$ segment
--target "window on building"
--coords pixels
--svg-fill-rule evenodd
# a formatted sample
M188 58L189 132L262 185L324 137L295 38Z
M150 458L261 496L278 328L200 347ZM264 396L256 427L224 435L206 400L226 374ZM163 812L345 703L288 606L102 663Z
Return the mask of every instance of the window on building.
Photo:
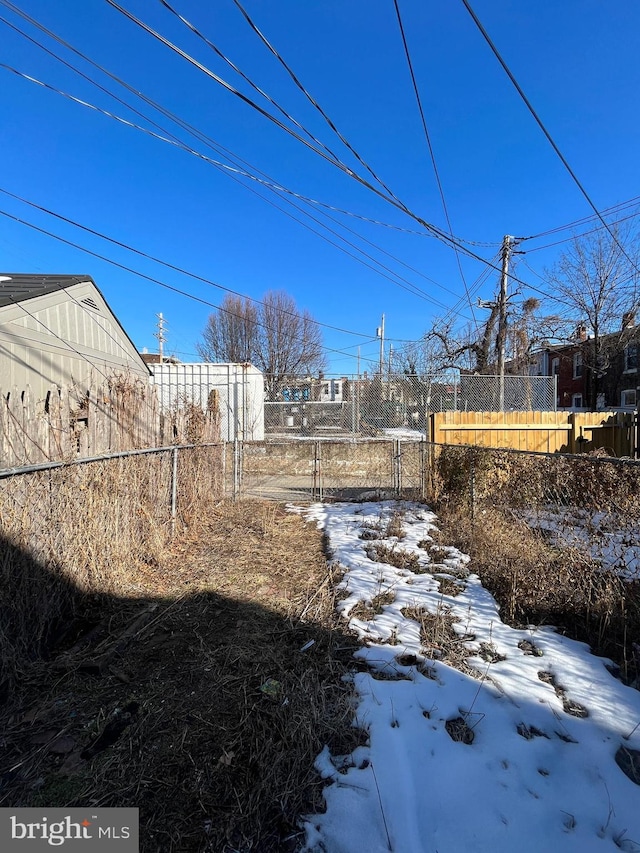
M572 397L572 408L579 409L583 408L583 401L582 394L574 394Z
M629 389L621 391L621 407L635 407L637 398L636 389Z
M554 357L551 362L551 376L558 376L560 371L560 361L559 357Z
M576 352L573 357L573 379L582 377L583 373L583 369L582 352Z
M625 348L624 355L625 358L624 363L624 370L628 372L637 370L638 366L639 350L638 344L630 344Z

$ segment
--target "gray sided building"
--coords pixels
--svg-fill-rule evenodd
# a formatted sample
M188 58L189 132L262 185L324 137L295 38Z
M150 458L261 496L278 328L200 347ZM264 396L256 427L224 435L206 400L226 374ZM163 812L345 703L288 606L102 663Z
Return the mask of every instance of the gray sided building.
M109 307L90 275L54 275L11 273L0 273L0 389L4 395L15 387L22 392L29 385L35 399L42 399L53 384L64 390L76 387L84 389L98 385L115 375L127 375L148 382L150 373L129 337Z

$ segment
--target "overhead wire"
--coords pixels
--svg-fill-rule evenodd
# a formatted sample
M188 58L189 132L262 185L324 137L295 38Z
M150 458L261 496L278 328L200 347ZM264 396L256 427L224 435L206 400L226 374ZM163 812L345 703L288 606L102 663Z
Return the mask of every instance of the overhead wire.
M527 250L528 253L536 252L539 251L573 241L604 230L602 225L577 234L540 246L535 246ZM611 226L615 226L619 224L630 220L640 216L640 209L632 214L614 220L609 223Z
M187 147L172 133L133 107L106 88L102 86L90 77L69 63L5 18L0 16L1 21L57 60L103 92L112 97L119 103L127 108L132 110L134 113L150 123L165 134L179 146L189 153L198 153ZM99 65L74 48L51 31L39 24L36 20L29 17L30 16L22 15L31 23L47 33L47 34L84 59L135 94L143 98L148 104L161 111L172 119L187 127L195 135L215 150L219 150L220 146L211 140L191 126L184 123L176 116L165 110L156 103L145 97L139 92L131 87L119 78L109 72L103 67ZM403 261L366 238L362 235L337 220L323 210L319 210L322 214L340 226L368 244L425 279L441 289L449 293L454 293L451 290ZM263 185L270 190L279 194L283 192L292 194L300 200L312 205L327 208L332 207L292 192L284 188L271 183L264 182ZM51 89L57 93L74 100L74 96L70 96L62 91L22 73L8 66L4 68L12 71L20 76ZM301 208L285 196L284 200L293 206L305 215L311 218L323 227L328 227L322 223L306 211ZM407 281L407 278L399 277L413 288L415 287L419 294L438 305L443 306L419 288ZM256 194L265 201L275 207L286 215L291 216L279 206L275 205L259 193ZM355 246L333 230L329 229L336 236L346 242L358 251L363 252L360 248ZM356 260L361 262L361 260L342 248L329 239L330 243ZM218 168L224 168L225 164L210 160L206 161ZM13 4L4 0L0 0L2 4L13 9ZM133 123L129 123L132 127L146 132L146 128L141 128L137 125ZM304 227L308 227L305 223L295 217L291 217ZM241 170L239 173L248 178L255 177ZM327 238L313 229L309 229L314 233L326 240ZM253 189L240 181L241 185L250 191L255 192ZM422 236L426 236L424 232L411 231L410 233L418 234ZM232 173L224 172L234 180L238 180ZM87 102L78 100L78 102L85 106ZM349 212L337 210L339 212L351 215ZM367 221L376 222L365 217L361 217ZM105 114L113 118L112 114L104 111ZM367 264L365 264L376 272L380 272ZM393 279L389 279L394 283L400 284ZM366 253L362 253L370 258L372 257ZM380 262L372 258L376 264ZM265 177L272 181L267 174ZM167 141L163 137L160 141ZM408 231L408 229L400 229L398 230ZM102 108L96 108L99 112ZM387 224L379 222L375 224ZM250 168L256 169L248 164ZM88 105L93 108L95 105ZM394 275L393 271L389 271Z
M618 247L638 273L640 270L636 264L630 257L611 229L564 156L521 87L471 6L468 0L461 0L483 37L489 46L529 111L540 128L565 168L595 214Z
M481 256L459 243L449 234L416 214L395 196L386 194L341 161L335 162L311 143L304 139L295 131L285 125L230 84L186 52L113 0L105 0L108 4L139 27L152 36L214 81L219 83L224 89L235 95L248 105L257 110L261 115L274 123L329 163L394 207L412 218L441 241L451 248L455 245L465 254L483 263L488 263Z
M406 60L415 96L428 149L443 210L449 233L453 234L453 230L433 147L427 125L425 115L406 36L398 0L393 0ZM473 321L477 325L476 319L467 284L460 258L458 248L454 246L454 251L460 276L468 301Z
M486 259L469 249L461 245L463 238L455 238L413 213L404 204L386 196L347 167L343 167L348 175L355 178L359 182L373 191L376 195L390 203L395 207L412 218L425 229L426 233L440 240L450 247L457 245L464 254L484 264L487 263ZM0 3L20 15L56 40L106 73L115 80L126 87L131 91L137 94L148 102L150 101L143 95L97 64L42 25L34 19L24 13L8 0L0 0ZM180 54L184 56L188 61L192 62L205 73L212 73L198 62L165 39L125 10L112 0L107 0L108 3L147 31L158 38ZM316 200L310 199L295 193L282 186L276 186L277 191L285 193L290 193L312 204L316 204L327 207L335 212L372 222L372 223L389 227L397 227L395 226L389 226L385 223L365 217L361 217L348 211L329 205L323 205L323 203ZM255 176L247 173L242 173L244 177L268 185ZM230 167L226 164L217 163L221 168L241 173L241 170ZM471 245L486 245L478 241L463 241ZM194 154L202 159L207 159L199 151ZM142 128L147 133L151 132L146 128ZM170 144L179 144L175 140ZM20 73L13 69L9 69L16 73ZM261 113L266 112L258 108ZM25 75L28 80L30 75ZM127 120L121 120L124 124ZM300 140L305 144L307 144L304 140Z
M159 0L160 4L179 20L195 35L200 39L257 93L268 101L285 119L289 121L310 139L316 145L324 149L327 154L339 163L339 157L327 146L284 109L277 101L260 87L246 74L214 43L209 39L192 23L175 9L165 0Z
M250 301L258 305L265 305L262 301L245 295L237 291L164 260L134 247L124 242L111 237L65 216L0 187L0 192L32 208L112 244L169 269L224 292ZM368 334L345 329L318 321L313 321L316 325L333 331L358 337L369 338ZM98 254L99 259L113 262ZM58 239L57 235L43 232ZM149 279L157 284L161 283L154 279ZM76 248L83 248L72 244ZM127 267L122 268L131 271Z
M241 163L267 179L262 184L270 189L293 196L306 203L375 225L400 232L425 237L436 237L428 231L411 229L369 217L311 198L278 184L275 180L262 171L162 105L143 93L75 47L11 2L11 0L0 0L0 4L21 17L33 26L67 49L134 95L191 134L234 164ZM176 136L130 105L54 53L13 24L2 18L9 26L75 72L174 140L179 141ZM501 243L482 241L473 241L456 235L456 241L479 247L494 248ZM239 173L251 180L257 180L254 175L246 174L239 169ZM225 164L216 163L218 167L225 168Z
M231 311L210 301L169 284L161 280L128 266L59 235L7 211L0 209L0 215L8 219L25 226L39 233L54 239L68 246L126 272L134 275L167 290L231 316L237 316ZM350 356L341 349L333 348L322 345L321 349L326 352ZM263 323L257 322L258 326L269 330L272 328ZM310 320L316 325L326 325L314 320ZM372 340L370 336L366 336L365 344ZM363 336L362 333L347 333Z
M367 258L377 264L381 269L375 267L354 255L346 249L328 238L278 206L265 199L270 204L340 250L378 274L405 290L440 307L446 307L439 301L371 255L307 212L303 211L309 217ZM86 101L63 91L30 75L24 73L4 63L0 63L0 67L42 87L58 94L78 104L89 108L134 129L139 130L148 135L163 142L167 142L213 165L222 165L202 153L190 148L179 141L174 141ZM452 292L447 288L433 281L439 288ZM301 210L297 205L293 204L296 209ZM245 172L246 177L252 177ZM376 247L381 251L386 251Z
M338 138L375 180L391 197L396 198L392 191L372 169L340 131L332 120L319 103L304 86L280 53L257 26L239 0L232 0L252 30L282 66L296 86L319 113ZM165 0L159 1L166 5Z
M131 107L124 101L64 60L1 16L0 20L25 37L69 68L79 74L86 80L97 86L100 90L113 97L120 103L126 107L132 109L140 116L172 138L168 139L136 124L113 114L101 108L73 96L5 64L0 64L4 68L30 81L42 86L84 106L88 107L129 126L147 133L164 142L169 142L194 155L204 157L200 153L186 146L176 137L143 114ZM337 237L399 279L399 282L362 260L314 229L309 229L318 236L356 260L364 264L375 272L382 275L393 283L441 307L446 307L405 278L401 276L341 235L321 222L307 211L305 211L285 196L284 200L317 223L327 229ZM324 211L320 211L324 215L361 240L427 280L448 293L452 293L451 290L403 261L357 232L337 220ZM310 227L296 217L293 216L258 193L259 197L299 223L304 227ZM219 168L226 165L205 157L207 162ZM283 189L274 185L263 183L269 189L278 193ZM239 172L246 177L253 178L249 173ZM251 187L241 183L247 189L254 192ZM314 200L300 198L310 203ZM403 285L403 281L408 287ZM229 176L235 179L233 175Z
M593 214L590 215L573 221L564 225L558 226L536 234L523 237L518 237L518 241L525 241L538 239L547 236L585 224L600 218ZM630 207L640 205L640 195L603 209L600 212L604 215L611 215L616 212L620 212L624 209Z
M483 258L479 256L475 255L475 253L470 253L470 256L475 258L485 264L488 262ZM385 252L385 254L388 254L397 261L404 264L404 263L389 253L387 253L382 249L380 247L376 246L377 249L381 251ZM436 282L435 282L427 276L422 276L424 277L428 280L432 281L434 283L438 286L442 287L442 289L449 290L440 285ZM340 213L346 213L350 215L350 212L346 211L340 211L342 210L335 208L331 208L333 209ZM303 199L309 203L313 204L318 203L314 200L306 199ZM362 235L358 235L356 232L356 237L357 235L359 239L363 239L367 242L371 242L370 241L366 241L366 238L363 238ZM386 225L386 223L381 223L375 220L367 220L370 221L374 222L377 224L381 224ZM245 174L244 176L249 178L254 179L254 176L249 175ZM13 4L8 4L5 2L3 2L3 5L7 5L12 8ZM201 152L193 152L198 156L202 157L204 156L199 153ZM416 270L410 267L409 268L421 275L423 275L423 274ZM279 187L278 186L278 190L282 191L286 191L285 188ZM474 244L474 241L464 241L473 244ZM83 103L88 106L94 106L86 104L86 102L79 102ZM144 132L149 132L144 128L140 128L146 131ZM416 285L411 284L412 289ZM29 79L33 79L34 78L28 78L28 75L24 75ZM437 304L437 300L430 300L433 301ZM342 224L341 223L341 227L347 227ZM363 217L362 218L366 220L369 218ZM340 239L345 239L341 236L340 234ZM115 118L119 118L120 117L110 116ZM227 165L225 164L215 164L218 165ZM134 109L128 106L130 105L125 105L132 109ZM362 251L362 250L358 248L358 251ZM12 70L15 72L15 69L9 69ZM34 80L34 82L39 82L41 81L36 81ZM141 116L143 114L137 113ZM332 207L327 205L326 207ZM396 275L398 274L394 273L392 274ZM405 266L410 266L408 265L405 264ZM401 230L405 230L407 229L403 229ZM315 232L313 233L317 233L319 232ZM341 248L343 247L339 247L337 248ZM417 232L419 233L421 233L422 232ZM378 261L375 262L379 263ZM412 232L415 233L417 233L416 232ZM104 92L104 87L103 90ZM167 140L162 140L165 141ZM347 229L350 230L352 229ZM319 235L322 236L324 235ZM441 306L444 307L446 306Z

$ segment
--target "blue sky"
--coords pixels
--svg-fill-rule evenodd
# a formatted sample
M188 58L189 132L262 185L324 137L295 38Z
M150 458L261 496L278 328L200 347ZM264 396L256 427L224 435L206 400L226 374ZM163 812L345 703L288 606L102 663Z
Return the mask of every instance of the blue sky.
M105 0L17 0L18 7L86 55L170 111L280 185L319 202L386 224L378 225L336 212L329 221L317 207L295 202L323 223L314 222L284 198L246 178L230 175L203 160L0 68L2 180L0 210L216 306L225 292L130 253L10 197L9 192L224 287L258 299L269 289L286 290L320 322L346 331L322 330L332 372L355 373L359 346L363 370L379 357L375 331L384 312L387 339L396 347L421 336L437 316L455 308L459 324L482 319L483 311L469 306L453 250L425 233L417 222L301 144L118 12ZM493 262L504 234L535 236L593 213L509 81L460 0L437 2L398 1L454 234L479 256ZM639 118L638 114L640 5L630 0L610 5L597 0L473 1L472 6L559 147L600 210L640 195ZM447 226L408 71L393 0L246 0L245 8L359 155L413 213L446 231ZM5 216L0 216L0 270L92 275L137 347L155 350L156 313L162 312L168 322L166 349L184 360L197 360L195 348L211 308L88 255ZM232 0L210 3L174 0L170 4L221 49L240 69L353 170L370 178L251 30ZM3 64L148 129L153 126L0 21ZM275 110L157 0L122 0L122 5L198 61L275 115ZM220 162L229 162L19 16L0 0L0 15L162 126L192 148ZM572 235L567 231L526 242L516 275L544 292L549 288L541 279L565 244L539 251L538 247ZM474 300L492 298L498 274L491 270L479 288L474 284L488 269L481 261L463 257L461 263Z

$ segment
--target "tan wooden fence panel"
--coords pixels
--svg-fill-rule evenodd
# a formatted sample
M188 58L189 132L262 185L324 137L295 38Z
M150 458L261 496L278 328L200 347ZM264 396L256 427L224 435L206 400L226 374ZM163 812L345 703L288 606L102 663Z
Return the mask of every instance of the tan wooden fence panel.
M605 447L614 456L632 456L634 452L634 440L633 436L634 414L621 412L556 412L546 411L524 412L478 412L450 411L431 414L431 441L441 444L470 445L498 448L507 448L528 451L578 453Z

